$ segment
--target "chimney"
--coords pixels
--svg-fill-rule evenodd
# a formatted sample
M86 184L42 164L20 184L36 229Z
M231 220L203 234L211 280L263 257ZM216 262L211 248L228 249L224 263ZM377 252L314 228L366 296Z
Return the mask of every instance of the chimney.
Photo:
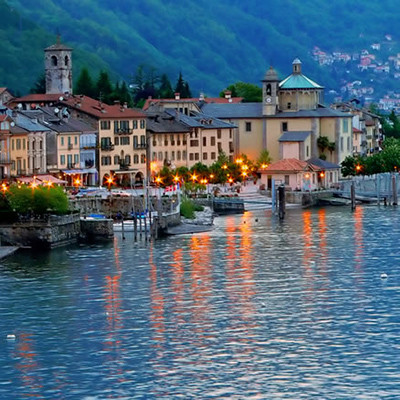
M201 92L199 97L199 101L204 101L205 97L203 92Z
M180 100L180 93L175 93L175 100Z
M128 108L128 104L129 103L125 102L124 101L123 106L126 110Z
M114 105L120 105L120 100L114 100Z
M232 92L228 90L227 89L224 93L225 97L225 99L231 99L231 96Z

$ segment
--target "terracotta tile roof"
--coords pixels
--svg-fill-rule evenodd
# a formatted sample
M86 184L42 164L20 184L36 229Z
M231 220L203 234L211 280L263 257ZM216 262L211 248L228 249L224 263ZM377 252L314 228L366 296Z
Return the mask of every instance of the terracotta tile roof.
M156 104L160 102L167 103L180 103L184 102L205 103L209 104L214 103L220 104L231 103L240 103L243 101L243 97L233 97L229 99L221 97L212 97L208 98L200 99L198 98L186 98L177 100L175 99L147 99L143 107L143 110L147 110L150 105Z
M5 91L8 89L5 87L0 87L0 95Z
M357 128L353 127L353 132L356 133L362 133L362 130L361 130Z
M264 173L291 172L293 173L305 171L317 171L321 169L313 164L293 158L289 159L283 159L270 164L267 168L261 169L258 171Z
M5 120L7 117L7 115L0 115L0 122L5 121Z
M59 103L92 116L99 119L116 118L145 118L145 114L141 110L129 108L126 108L120 105L107 105L87 96L75 95L71 95L67 96L63 94L31 94L20 98L14 99L12 103L15 107L19 103L32 103L38 106L50 103Z

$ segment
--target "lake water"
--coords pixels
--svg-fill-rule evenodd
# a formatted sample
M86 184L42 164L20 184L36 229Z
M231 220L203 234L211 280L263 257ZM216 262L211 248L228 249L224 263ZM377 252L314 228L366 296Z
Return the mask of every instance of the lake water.
M354 213L347 208L303 210L289 209L285 221L280 223L268 210L217 218L214 232L170 238L147 244L134 242L128 233L124 241L118 233L113 242L104 246L74 246L43 253L20 253L0 262L0 399L231 399L400 399L400 209L375 207L358 207ZM7 334L14 334L17 340L7 340ZM389 278L380 279L383 272Z

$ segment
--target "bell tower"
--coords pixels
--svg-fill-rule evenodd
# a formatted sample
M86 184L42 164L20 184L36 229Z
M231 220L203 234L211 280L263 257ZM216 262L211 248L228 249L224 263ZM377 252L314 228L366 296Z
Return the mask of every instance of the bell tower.
M273 67L271 66L265 75L264 79L262 80L263 86L262 90L263 92L263 115L267 116L270 115L275 115L278 107L278 89L279 81L277 73Z
M45 70L46 94L63 94L67 93L72 94L72 59L71 57L72 49L60 43L60 38L58 35L57 39L57 43L45 49Z

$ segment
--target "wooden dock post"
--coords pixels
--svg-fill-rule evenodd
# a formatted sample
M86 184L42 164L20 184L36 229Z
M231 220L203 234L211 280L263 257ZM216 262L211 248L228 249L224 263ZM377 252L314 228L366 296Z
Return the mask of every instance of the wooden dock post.
M124 224L124 218L123 215L121 219L122 235L122 239L125 240Z
M137 239L137 219L136 212L134 212L133 216L134 232L134 240L136 243Z
M392 176L392 184L393 200L392 204L394 205L398 205L398 201L397 186L396 176L394 173Z
M356 206L355 191L355 187L354 180L351 184L351 194L350 192L351 198L351 209L354 210L355 210Z
M144 231L145 239L146 243L148 239L147 224L147 217L145 213L144 215Z
M280 219L284 219L285 213L285 187L282 185L278 187L278 201L279 213L279 217Z

